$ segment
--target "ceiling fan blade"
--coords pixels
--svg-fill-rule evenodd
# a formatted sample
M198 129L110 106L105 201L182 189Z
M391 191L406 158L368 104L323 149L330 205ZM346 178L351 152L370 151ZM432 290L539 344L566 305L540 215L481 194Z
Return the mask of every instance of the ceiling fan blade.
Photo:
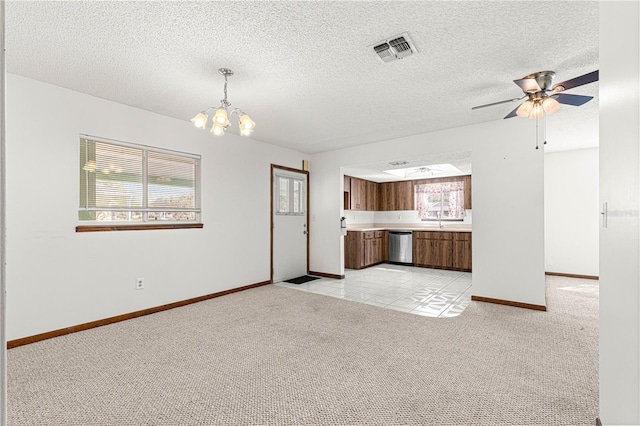
M576 106L580 106L590 101L594 97L590 96L577 95L569 94L560 93L562 94L557 94L550 96L556 99L559 103L564 104Z
M496 102L478 106L472 107L472 110L493 106L501 104L511 102L515 102L525 98L527 96L525 95L524 97L520 98L515 98L507 100L501 101Z
M512 81L517 85L526 93L535 93L542 90L535 78L524 78L522 79Z
M503 118L506 119L511 118L517 116L516 112L520 106L519 104L514 110L513 110L506 116Z
M570 89L576 87L594 82L599 80L599 70L594 71L575 78L556 84L552 87L551 91L558 92Z

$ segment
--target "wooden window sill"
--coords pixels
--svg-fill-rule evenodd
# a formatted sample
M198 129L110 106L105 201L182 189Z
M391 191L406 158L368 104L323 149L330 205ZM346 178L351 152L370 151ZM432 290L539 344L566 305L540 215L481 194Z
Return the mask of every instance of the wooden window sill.
M204 228L202 223L173 223L171 224L147 224L125 225L82 225L76 226L76 232L93 232L116 231L150 230L180 229Z

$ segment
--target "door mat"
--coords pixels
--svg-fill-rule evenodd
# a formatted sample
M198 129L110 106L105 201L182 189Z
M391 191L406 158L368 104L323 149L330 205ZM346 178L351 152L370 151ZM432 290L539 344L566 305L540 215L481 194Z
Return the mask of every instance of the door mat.
M285 282L295 284L300 284L319 279L318 277L308 276L309 275L306 275L283 281Z

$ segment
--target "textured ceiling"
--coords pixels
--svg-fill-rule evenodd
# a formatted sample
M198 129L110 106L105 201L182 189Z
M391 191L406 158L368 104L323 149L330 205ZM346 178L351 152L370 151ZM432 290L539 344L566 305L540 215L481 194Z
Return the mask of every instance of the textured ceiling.
M9 72L187 121L201 109L217 104L223 96L223 77L216 72L222 66L236 71L229 81L229 102L250 114L257 124L252 138L308 153L312 153L503 118L515 107L513 103L472 111L473 106L520 96L522 91L511 81L541 70L556 70L556 83L598 69L598 2L402 2L398 1L354 2L249 2L243 1L189 2L63 2L13 1L6 2L6 64ZM549 151L598 146L597 83L568 91L597 97L582 107L564 106L548 121ZM374 42L407 31L420 53L383 65L370 48Z

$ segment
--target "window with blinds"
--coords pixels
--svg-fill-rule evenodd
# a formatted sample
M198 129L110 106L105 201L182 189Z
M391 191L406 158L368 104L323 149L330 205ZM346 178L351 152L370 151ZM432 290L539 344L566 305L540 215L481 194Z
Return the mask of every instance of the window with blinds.
M113 222L200 221L200 156L125 143L97 140L86 137L80 137L80 196L79 221Z
M286 176L278 175L276 176L277 205L276 214L285 215L305 215L305 199L304 182L303 180Z

